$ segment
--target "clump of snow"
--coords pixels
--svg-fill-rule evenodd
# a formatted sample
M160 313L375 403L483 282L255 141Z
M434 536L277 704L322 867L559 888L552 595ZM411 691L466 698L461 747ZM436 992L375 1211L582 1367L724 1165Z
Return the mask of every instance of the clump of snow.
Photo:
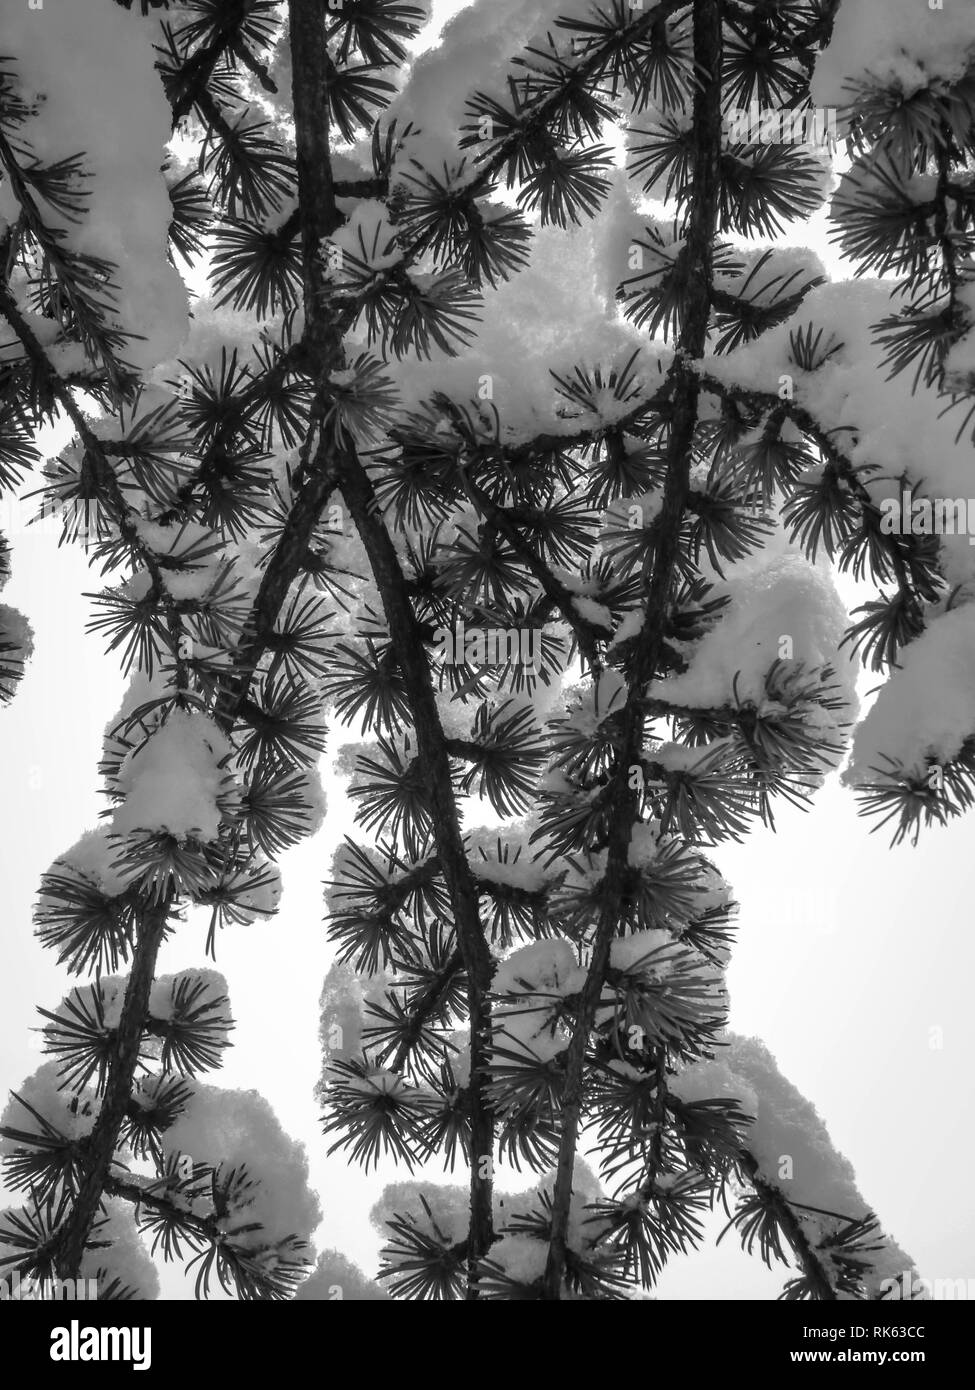
M855 669L849 659L838 656L847 616L826 570L809 565L799 554L777 556L759 555L738 565L723 586L716 586L715 595L726 594L730 600L714 627L689 648L690 665L685 673L652 682L648 694L675 705L706 709L733 703L736 677L738 698L760 703L765 696L765 676L784 651L809 672L833 664L845 704L855 710ZM791 646L782 647L783 638L790 639Z
M578 964L574 947L566 940L543 940L534 942L514 952L497 967L492 986L494 994L507 997L494 1008L494 1019L500 1031L498 1042L500 1046L518 1053L526 1063L551 1060L565 1050L567 1042L558 1020L560 1000L581 992L587 973L586 968Z
M447 1245L457 1244L467 1239L470 1221L470 1191L462 1186L440 1185L429 1182L408 1181L388 1185L370 1212L370 1221L383 1235L387 1234L386 1226L391 1217L398 1215L412 1219L423 1232L443 1239ZM429 1208L429 1215L424 1206L424 1200Z
M603 1218L595 1219L590 1206L603 1196L601 1185L584 1160L577 1155L574 1167L567 1233L567 1246L578 1253L590 1251L606 1228L609 1220ZM541 1198L552 1198L556 1175L554 1170L542 1175L535 1186L526 1191L513 1194L495 1192L495 1228L503 1235L522 1235L516 1232L506 1232L506 1228L526 1218L543 1216L545 1211ZM520 1266L526 1269L531 1268L531 1255L525 1251L525 1265L521 1264L516 1252L512 1250L512 1264L505 1258L502 1262L509 1273ZM492 1259L498 1246L494 1245L490 1251ZM545 1242L535 1242L541 1244L543 1250L547 1247Z
M190 569L178 570L167 569L162 571L162 580L166 590L172 598L178 602L202 600L210 589L219 575L222 566L219 562L213 565L199 565Z
M187 307L184 283L165 255L172 206L161 170L170 133L171 112L156 65L154 45L160 38L158 26L141 18L137 8L127 14L112 0L46 0L42 16L26 4L4 5L4 53L17 55L14 71L22 97L36 106L17 136L45 164L83 154L87 178L84 214L72 222L42 201L40 210L47 226L65 231L64 245L72 251L110 260L116 267L113 318L126 329L142 336L127 343L122 355L137 368L148 369L178 348L187 332ZM8 182L0 186L0 214L13 221L19 210Z
M208 367L214 376L219 374L224 354L228 361L236 349L239 364L251 361L251 350L270 340L276 340L280 331L280 317L258 320L254 313L235 309L228 304L217 305L211 297L203 296L194 303L186 340L177 344L168 357L159 361L152 374L152 381L162 389L164 385L192 387L192 381L182 361L191 362L198 374Z
M703 748L673 743L664 743L655 749L652 756L653 762L670 771L686 772L700 767L702 770L713 766L719 750L729 747L729 739L716 739Z
M530 6L519 0L477 0L453 16L444 29L439 44L418 58L408 72L403 91L390 105L389 114L402 128L411 122L418 133L408 141L404 154L440 177L445 163L454 168L459 161L457 147L461 125L468 124L467 101L475 90L490 94L507 106L510 102L507 79L512 59L520 55L535 33L544 34L564 12L564 0L533 0ZM401 156L402 167L408 168L406 157Z
M769 1050L757 1039L731 1035L723 1056L735 1077L741 1077L756 1096L755 1122L747 1131L746 1146L758 1161L763 1175L793 1200L853 1218L862 1216L866 1208L855 1184L852 1165L834 1149L824 1125L813 1105L780 1073ZM779 1175L783 1158L791 1158L792 1178L784 1179Z
M301 800L301 835L309 838L317 833L323 824L327 807L327 802L325 790L318 767L308 767L300 770L297 790Z
M637 349L641 350L633 368L635 397L627 404L603 401L604 415L616 418L656 392L663 380L663 365L670 355L620 318L598 275L601 231L598 222L565 231L547 226L533 230L528 265L496 288L485 287L474 341L453 359L436 351L428 362L414 355L389 364L387 370L406 402L423 402L439 392L458 405L480 412L486 433L493 432L498 418L504 443L520 443L541 433L568 435L606 423L599 411L584 411L559 393L552 372L566 378L576 366L601 370L604 381L612 368L621 369Z
M924 774L930 763L943 764L958 754L964 741L975 734L975 604L968 603L930 620L925 631L900 652L898 669L892 671L874 704L855 732L852 761L843 778L851 785L874 781L891 770L886 757L900 762L905 769Z
M475 708L471 694L465 697L459 696L447 689L436 692L438 714L442 730L447 738L469 739Z
M325 1054L325 1071L320 1088L323 1093L328 1081L328 1066L331 1061L358 1055L362 1049L362 1031L366 1023L366 1008L370 1002L383 1003L390 978L384 969L373 975L357 974L347 962L336 961L331 966L325 980L320 1001L320 1036Z
M634 269L634 259L639 269L639 260L632 255L636 240L645 240L647 227L654 224L654 219L638 210L634 200L632 184L623 170L609 171L610 189L600 212L603 222L601 267L604 277L602 288L608 299L614 299L620 282L639 272ZM640 139L636 129L631 126L624 131L624 146Z
M607 631L612 631L614 624L610 610L606 606L583 596L572 598L572 606L577 613L588 622Z
M622 971L636 971L662 976L668 973L673 953L668 954L665 948L674 946L674 940L669 932L658 929L650 929L618 938L612 942L610 950L611 966Z
M341 913L344 899L349 890L342 882L347 876L356 874L362 856L384 877L390 880L393 876L388 866L388 859L371 846L344 841L336 847L332 860L332 869L330 877L326 882L325 902L329 912L333 914ZM361 754L365 752L366 744L345 745L339 761L345 764L340 770L345 776Z
M231 1023L227 979L216 970L196 968L173 975L158 976L153 982L149 998L149 1013L155 1020L168 1021L175 1017L177 992L184 983L191 987L201 984L206 987L195 995L194 1009L214 1005L222 996L223 1002L219 1010L211 1008L207 1016L212 1023L218 1018L227 1026Z
M566 712L558 721L557 727L561 730L570 731L589 737L595 735L603 722L611 715L620 713L625 704L627 689L625 677L616 667L608 667L594 675L593 679L581 685L570 688L566 693Z
M104 977L100 978L97 985L101 998L102 1008L106 1027L115 1028L119 1027L128 977Z
M122 833L136 829L164 831L179 838L190 836L201 841L216 840L222 819L220 802L226 795L227 774L221 766L233 751L229 741L209 718L199 713L174 710L143 744L128 754L120 770L117 786L125 800L114 816L113 829Z
M243 916L247 921L273 916L277 911L283 889L280 869L260 854L255 853L244 866L230 874L225 882L225 890L233 894L234 912Z
M814 1106L780 1072L768 1049L757 1039L728 1034L718 1059L693 1063L668 1080L668 1089L685 1103L720 1098L737 1100L742 1111L754 1119L745 1132L744 1147L757 1161L761 1178L798 1206L793 1208L814 1245L841 1227L835 1217L851 1220L863 1219L868 1209L856 1186L852 1164L836 1151ZM868 1255L871 1268L864 1276L869 1292L878 1293L884 1280L911 1269L911 1260L885 1235L880 1250ZM803 1211L802 1207L817 1207L817 1213Z
M508 822L501 831L490 827L477 828L467 833L468 856L473 872L479 878L533 892L540 891L545 885L547 875L544 861L528 846L531 824Z
M873 83L902 93L906 99L927 86L958 82L975 57L975 13L969 4L947 4L936 9L920 0L884 0L880 7L875 0L843 0L835 20L831 42L818 57L810 90L814 105L844 107L854 96L850 84L873 79Z
M107 1198L92 1231L93 1247L86 1250L81 1263L80 1272L82 1278L91 1279L102 1274L101 1287L105 1288L114 1280L140 1300L151 1300L159 1297L159 1277L155 1266L138 1232L131 1205L122 1199Z
M491 1261L499 1265L510 1279L524 1286L532 1285L543 1277L547 1261L548 1242L523 1234L504 1235L492 1245L489 1254Z
M578 992L586 979L586 970L577 963L575 949L569 941L552 939L533 942L515 951L498 965L491 988L495 994L538 995L566 997Z
M0 604L0 666L12 668L27 662L33 651L33 631L28 620L23 613L5 604ZM10 691L14 683L9 677L0 677L0 689ZM0 587L6 576L0 574Z
M379 1095L404 1097L408 1094L417 1094L417 1088L411 1088L400 1074L389 1069L374 1068L365 1075L345 1078L343 1084L346 1088L370 1097Z
M876 485L874 469L882 480L904 479L917 486L919 496L966 499L971 491L971 446L964 432L959 437L960 412L945 409L945 398L937 390L920 385L912 391L906 374L890 378L885 348L876 341L876 326L884 319L901 312L903 305L890 281L864 279L823 285L811 291L794 317L723 357L708 359L704 370L712 377L794 403L807 411L856 469L871 493ZM945 551L952 551L951 583L959 583L975 576L975 549L963 538L942 537ZM818 355L822 363L810 372L795 363L789 337L798 330L807 333L822 331Z
M159 1296L159 1280L157 1270L139 1236L131 1208L127 1202L114 1198L106 1198L93 1226L89 1245L83 1254L79 1269L79 1279L88 1283L97 1279L100 1296L105 1297L114 1279L132 1297L139 1300L153 1300ZM7 1272L26 1256L21 1241L25 1225L36 1225L37 1204L0 1210L0 1264ZM120 1297L117 1288L113 1297Z
M85 880L108 897L115 897L125 891L126 883L113 867L116 849L105 830L97 829L84 833L79 841L56 860L47 873L60 877L64 875L65 869ZM40 905L45 906L46 896L41 893Z
M381 200L363 199L357 203L347 222L333 234L322 248L322 254L328 266L335 268L335 278L342 280L341 270L346 255L366 264L374 272L385 270L397 264L403 257L403 252L398 243L394 227L385 204ZM334 373L330 379L336 380Z
M658 488L641 494L634 494L615 500L602 514L602 530L614 539L620 539L620 532L630 532L633 539L638 539L641 532L649 530L660 511L663 503L663 490Z
M387 1223L395 1214L413 1219L421 1230L442 1240L449 1246L465 1241L469 1233L470 1218L469 1189L455 1184L437 1184L427 1181L410 1180L388 1185L369 1215L371 1222L383 1235L387 1235ZM490 1250L492 1260L500 1250L502 1266L514 1277L519 1277L514 1271L528 1272L532 1264L532 1255L513 1244L501 1244L517 1235L518 1241L533 1239L507 1229L514 1221L542 1213L541 1197L552 1193L555 1177L554 1170L542 1175L532 1187L516 1192L506 1191L496 1183L493 1190L494 1224L500 1238ZM593 1221L589 1205L603 1196L600 1186L584 1159L576 1156L566 1244L570 1249L581 1252L591 1247L599 1235L602 1223ZM545 1253L546 1242L532 1241Z
M258 1185L241 1194L226 1222L226 1234L237 1244L251 1249L280 1241L291 1235L307 1241L321 1217L318 1202L308 1183L308 1165L304 1146L286 1135L268 1102L255 1091L237 1091L196 1084L181 1116L163 1134L164 1153L189 1155L197 1162L218 1165L222 1175L245 1166L250 1178L258 1180ZM254 1222L260 1222L261 1232L242 1229Z
M626 611L617 627L609 646L611 650L623 643L639 636L643 629L646 618L646 607L642 605Z
M369 1278L353 1263L338 1251L331 1249L320 1253L314 1272L300 1286L295 1295L295 1301L328 1301L340 1299L344 1302L355 1301L391 1301L391 1296L378 1284Z
M23 1082L15 1094L11 1094L0 1118L0 1128L7 1127L44 1137L43 1120L70 1141L78 1141L90 1135L97 1118L99 1103L93 1090L86 1088L80 1092L62 1089L56 1062L51 1061L43 1065ZM22 1148L21 1142L7 1137L0 1137L0 1155L11 1155Z
M773 247L769 255L769 248L752 248L736 251L734 269L718 268L715 275L716 288L747 298L749 303L767 306L796 292L815 278L825 278L825 269L819 256L812 249L797 247Z
M676 1074L668 1079L668 1089L679 1099L688 1104L711 1099L723 1099L736 1100L745 1114L753 1115L757 1112L758 1104L756 1092L734 1073L723 1057L710 1060L698 1061L682 1068Z
M74 1019L79 1005L87 1012L91 1009L91 988L95 991L101 1007L105 1029L115 1029L119 1026L128 976L100 976L92 987L84 986L73 988L63 1000L56 1012L59 1018Z
M214 539L213 533L200 524L185 521L178 525L165 526L147 519L138 519L135 524L142 540L157 556L162 556L178 558L200 543Z

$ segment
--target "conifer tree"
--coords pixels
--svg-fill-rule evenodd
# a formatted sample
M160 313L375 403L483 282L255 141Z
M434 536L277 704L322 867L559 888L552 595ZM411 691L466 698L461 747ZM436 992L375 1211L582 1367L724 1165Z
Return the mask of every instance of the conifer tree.
M242 1298L291 1298L308 1268L317 1211L302 1157L261 1098L200 1083L230 1041L226 983L212 970L157 976L159 944L195 909L205 909L211 953L221 930L275 911L278 855L321 825L320 757L349 739L357 830L337 852L326 889L326 924L337 958L324 995L323 1139L368 1168L381 1157L466 1171L460 1187L400 1183L385 1195L382 1288L395 1298L621 1300L652 1289L667 1260L700 1244L704 1213L721 1204L746 1249L786 1266L786 1298L880 1299L911 1262L883 1231L818 1119L758 1043L727 1033L725 980L736 906L708 851L807 801L854 744L844 778L897 840L966 812L975 790L975 713L966 684L975 654L975 561L967 537L933 525L963 486L975 436L972 158L975 153L975 19L891 0L878 44L876 0L484 0L452 21L437 49L410 57L428 12L421 0L64 0L37 52L19 15L1 69L0 487L33 489L104 579L91 624L133 679L104 744L105 820L52 865L38 895L37 935L81 982L43 1019L49 1062L16 1092L0 1124L6 1179L25 1201L0 1217L0 1269L46 1279L96 1276L103 1297L152 1296L153 1274L134 1234ZM826 203L831 234L859 279L834 285L800 238ZM848 621L826 562L877 589ZM506 1197L494 1175L501 1159L534 1175L531 1190ZM855 681L864 662L884 685L859 725ZM56 459L42 458L36 430L56 420L73 433ZM209 287L187 326L182 276L204 267ZM62 91L53 84L58 44L85 43ZM326 1287L344 1260L329 1251L313 1278ZM835 111L838 148L817 140Z

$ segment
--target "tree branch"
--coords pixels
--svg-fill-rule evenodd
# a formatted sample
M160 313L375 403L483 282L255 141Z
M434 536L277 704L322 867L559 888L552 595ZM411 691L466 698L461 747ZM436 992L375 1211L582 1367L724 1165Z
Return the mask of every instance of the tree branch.
M574 1163L582 1110L585 1052L599 1000L612 941L623 915L632 826L638 818L638 792L629 785L629 766L641 759L644 725L642 702L644 687L653 677L660 655L679 552L681 523L688 496L693 437L697 422L700 385L692 364L704 355L710 318L714 244L719 209L719 161L722 147L721 72L723 50L720 0L693 0L693 44L698 80L693 103L694 161L689 220L685 242L688 273L686 303L671 376L674 386L673 410L667 448L665 493L657 520L658 543L648 593L646 618L635 652L628 697L622 714L619 761L613 780L615 795L608 837L605 890L588 973L569 1047L561 1112L561 1131L543 1297L559 1300L564 1269Z
M440 722L429 663L405 585L405 579L393 543L378 516L377 499L366 471L351 450L343 462L341 488L368 556L409 700L442 873L449 893L455 927L467 974L471 1040L471 1223L468 1253L469 1299L477 1298L476 1277L479 1262L493 1242L492 1177L482 1175L482 1160L493 1158L493 1118L484 1091L484 1074L489 1058L491 1031L488 992L494 967L480 921L477 885L467 860L453 788L448 745Z
M811 1243L799 1219L788 1200L781 1191L762 1177L759 1162L746 1148L739 1152L739 1160L756 1191L766 1198L771 1206L801 1269L822 1301L837 1301L837 1294L824 1265Z
M144 908L137 928L136 943L115 1042L115 1056L109 1069L104 1095L86 1150L85 1172L67 1218L53 1245L52 1250L59 1276L65 1279L77 1278L91 1228L98 1212L114 1158L120 1129L126 1113L140 1052L158 951L166 930L173 899L168 897L156 905Z
M490 1040L490 1016L486 997L494 965L480 924L477 889L466 858L453 791L449 756L439 719L428 660L419 635L395 547L377 514L378 503L370 481L350 443L337 460L340 486L369 559L407 691L427 786L443 875L450 898L458 940L468 974L472 1040L471 1167L471 1230L468 1263L470 1278L469 1297L476 1298L476 1266L493 1241L492 1179L481 1175L481 1158L493 1156L493 1124L480 1079ZM324 18L318 0L289 0L306 328L305 340L321 367L320 380L342 359L341 325L328 314L328 281L321 246L340 224L331 169L328 98L330 61L324 36Z

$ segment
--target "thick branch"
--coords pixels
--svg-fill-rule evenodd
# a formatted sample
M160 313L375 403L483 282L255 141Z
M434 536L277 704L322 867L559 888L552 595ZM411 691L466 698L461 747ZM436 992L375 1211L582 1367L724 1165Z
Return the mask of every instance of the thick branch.
M493 1119L483 1091L483 1077L490 1053L490 1009L487 996L494 967L480 921L477 885L467 860L453 788L448 744L441 727L430 668L394 545L381 521L375 492L361 463L350 453L343 463L341 487L370 562L411 709L420 763L424 774L441 869L449 893L457 937L467 973L472 1057L471 1126L471 1228L468 1254L469 1298L476 1297L477 1266L493 1241L492 1179L482 1175L482 1160L493 1156Z
M339 464L340 486L369 558L406 688L427 786L443 875L451 902L457 936L468 974L473 1078L472 1103L471 1235L468 1255L469 1297L476 1297L476 1266L493 1241L492 1179L481 1176L483 1159L493 1156L493 1126L481 1079L490 1040L490 1016L486 998L494 965L480 925L477 888L467 862L452 785L450 762L435 700L432 677L393 543L379 518L375 492L352 447L343 450ZM328 282L320 245L340 225L330 159L328 92L330 62L324 37L324 17L318 0L289 0L306 327L304 339L316 358L321 381L341 357L341 326L328 312Z
M172 904L169 898L144 910L137 932L136 945L115 1041L115 1055L108 1073L105 1091L97 1119L88 1140L86 1170L68 1217L58 1236L53 1253L59 1276L65 1279L77 1279L85 1247L110 1174L120 1131L130 1098L141 1046L158 951L163 938Z
M609 828L604 898L587 976L568 1052L550 1243L544 1283L544 1297L558 1301L563 1277L574 1164L583 1100L585 1052L599 1000L612 941L625 910L624 896L632 828L638 817L638 792L629 786L629 766L641 759L644 724L642 702L645 685L652 679L659 660L679 552L681 523L688 496L693 436L697 422L700 385L691 363L705 354L713 279L713 247L718 221L719 167L722 139L721 100L722 29L720 0L693 0L694 59L699 78L693 102L694 170L685 245L688 279L681 334L671 374L675 389L667 450L665 491L657 523L658 541L648 595L646 618L637 647L627 702L622 714L619 763L613 780L616 796Z

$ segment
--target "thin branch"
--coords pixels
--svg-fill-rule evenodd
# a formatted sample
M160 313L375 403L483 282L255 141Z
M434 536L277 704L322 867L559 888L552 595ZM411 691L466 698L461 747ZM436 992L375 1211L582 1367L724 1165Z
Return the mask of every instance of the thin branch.
M580 649L594 670L601 670L602 663L597 644L599 640L606 641L612 632L582 617L573 603L577 596L559 580L510 518L506 509L492 500L489 495L470 480L464 473L464 489L481 511L495 523L500 534L505 538L539 584L548 599L561 613L573 632Z
M319 437L314 464L289 515L270 561L264 571L258 591L243 629L242 640L232 665L233 674L220 694L215 715L216 721L225 732L230 730L249 692L254 675L265 652L286 596L306 557L311 538L338 480L339 456L331 439L323 432Z
M400 1072L408 1060L414 1044L422 1035L424 1026L437 1012L445 995L456 978L465 968L464 954L459 945L450 955L444 965L432 978L417 997L411 1001L410 1018L404 1038L389 1065L394 1072Z
M837 1301L837 1294L825 1266L813 1246L791 1204L779 1189L762 1177L759 1161L746 1148L739 1152L739 1160L756 1191L768 1201L800 1267L821 1301Z
M219 1219L215 1216L207 1217L201 1216L179 1206L166 1196L152 1190L152 1184L143 1186L140 1182L110 1176L105 1180L104 1190L106 1195L130 1202L137 1207L145 1207L177 1223L189 1233L207 1242L218 1243L224 1234L220 1228Z
M127 503L109 459L105 444L95 435L69 387L63 382L6 286L0 285L0 312L12 328L37 373L43 377L51 395L69 418L84 446L94 479L108 506L123 538L147 569L160 598L165 604L167 593L155 555L142 539L136 524L136 515Z
M222 10L209 42L198 47L179 69L171 81L171 97L173 128L198 104L218 64L239 41L240 30L250 8L249 0L223 0Z
M862 480L858 468L838 446L831 433L822 426L813 414L794 401L783 401L774 393L730 385L702 371L698 373L702 388L734 405L744 405L753 411L774 413L782 419L788 419L805 435L814 441L836 476L841 477L864 508L876 511L876 504ZM917 601L901 548L911 538L893 534L888 537L881 532L877 538L887 553L899 590L905 598L916 605Z

